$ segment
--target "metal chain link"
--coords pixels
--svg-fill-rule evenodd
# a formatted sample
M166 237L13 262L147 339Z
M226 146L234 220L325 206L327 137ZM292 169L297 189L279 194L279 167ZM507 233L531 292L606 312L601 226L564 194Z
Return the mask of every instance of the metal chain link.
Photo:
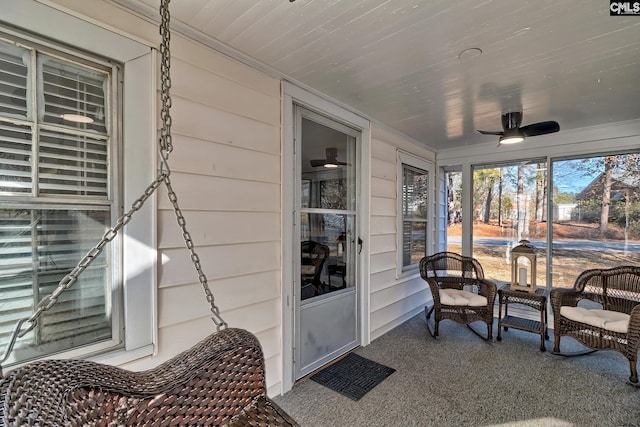
M78 263L68 274L63 277L54 291L39 302L33 314L29 317L18 320L5 351L0 359L0 377L2 377L2 365L8 358L11 353L18 338L21 338L36 327L38 318L57 303L59 296L76 282L79 276L102 252L105 246L114 239L120 230L130 221L133 214L141 209L148 198L156 191L160 184L164 183L186 246L209 304L212 315L212 319L218 330L226 328L227 324L221 317L213 295L208 285L207 277L203 271L190 234L187 229L186 222L178 203L178 199L170 180L169 156L173 149L171 133L171 117L170 113L171 103L170 90L171 86L170 69L170 25L169 0L161 0L160 13L161 20L160 31L162 41L160 45L161 59L161 101L162 105L161 114L162 127L159 141L161 160L160 170L155 180L147 187L142 195L135 201L127 212L117 219L116 224L107 231L100 240Z
M167 189L169 199L171 203L186 246L190 253L193 264L208 301L212 315L212 319L218 330L226 328L227 324L221 317L213 295L209 287L206 275L203 271L190 234L187 229L186 221L178 204L178 198L172 187L168 163L168 159L173 148L170 129L172 122L170 113L171 103L170 90L171 86L170 67L170 13L168 8L170 0L162 0L160 8L161 21L160 32L162 38L161 49L161 79L162 107L161 116L163 125L161 133L160 143L163 160L162 164L166 171L164 182Z

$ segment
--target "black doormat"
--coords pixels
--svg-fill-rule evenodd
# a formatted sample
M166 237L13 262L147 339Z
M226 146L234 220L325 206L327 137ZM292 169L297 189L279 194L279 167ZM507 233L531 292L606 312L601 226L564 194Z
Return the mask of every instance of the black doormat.
M386 366L365 358L353 353L350 353L342 359L324 369L310 377L310 379L355 401L357 401L396 370Z

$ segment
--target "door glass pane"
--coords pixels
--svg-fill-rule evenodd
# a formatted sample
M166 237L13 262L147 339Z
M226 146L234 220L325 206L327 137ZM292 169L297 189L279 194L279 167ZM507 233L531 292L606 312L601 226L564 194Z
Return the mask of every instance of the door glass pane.
M505 282L511 282L511 264L510 251L521 239L529 240L536 250L537 264L537 286L546 286L546 170L546 162L520 162L506 165L474 168L473 183L473 256L479 260L483 267L486 276Z
M356 144L354 136L302 117L302 149L301 162L302 176L300 190L300 238L301 256L300 269L301 299L308 299L355 286L355 256L358 249L355 227L356 194L354 165Z
M303 213L301 217L302 228L308 230L301 238L301 281L302 287L301 298L305 299L343 289L355 286L355 271L353 267L355 259L355 236L353 232L354 215L335 214Z
M553 161L553 204L552 279L554 287L571 287L579 274L586 269L597 268L608 268L618 265L637 265L640 257L640 176L639 153Z
M356 204L355 189L355 168L352 163L355 158L355 138L344 133L307 119L303 117L302 122L303 139L302 144L302 167L301 204L303 208L311 208L355 211Z

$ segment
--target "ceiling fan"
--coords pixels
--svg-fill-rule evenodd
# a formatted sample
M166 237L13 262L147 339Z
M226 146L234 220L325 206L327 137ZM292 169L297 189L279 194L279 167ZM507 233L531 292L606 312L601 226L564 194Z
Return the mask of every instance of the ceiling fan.
M526 126L520 127L523 114L520 110L515 112L510 112L502 114L502 121L503 131L486 131L478 130L481 134L488 135L500 135L499 144L510 144L522 142L527 137L535 136L558 132L560 128L558 123L554 121L547 121L535 123Z
M348 163L342 162L337 160L337 148L333 147L328 147L330 148L326 148L326 158L322 159L311 159L309 164L313 167L318 167L322 166L328 168L335 168L341 166L348 165Z

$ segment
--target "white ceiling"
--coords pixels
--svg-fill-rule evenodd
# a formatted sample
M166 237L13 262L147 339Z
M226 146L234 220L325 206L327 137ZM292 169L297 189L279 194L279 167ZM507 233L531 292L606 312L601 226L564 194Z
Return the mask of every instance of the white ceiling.
M437 150L487 142L498 137L480 135L475 129L501 130L500 113L520 109L524 111L523 125L555 119L560 125L560 131L640 118L640 16L609 16L609 2L601 0L295 0L175 0L170 5L174 28L211 45L223 44L242 54L239 58L274 74L310 87ZM113 0L156 20L159 0ZM481 56L460 56L461 51L473 48L482 49Z

